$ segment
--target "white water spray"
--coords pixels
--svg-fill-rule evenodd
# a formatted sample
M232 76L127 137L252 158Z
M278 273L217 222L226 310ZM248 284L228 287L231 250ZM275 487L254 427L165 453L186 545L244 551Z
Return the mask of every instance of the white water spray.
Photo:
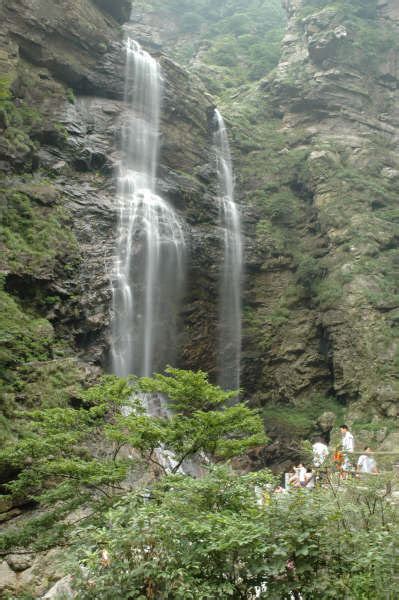
M214 136L215 142L219 188L220 212L220 221L224 236L224 254L220 290L219 319L220 328L219 349L219 384L225 389L238 389L240 384L241 338L241 295L243 251L240 214L234 199L234 186L233 171L229 143L225 124L221 113L216 109L215 114L216 128Z
M158 159L161 94L161 76L158 62L135 41L128 37L126 46L125 101L129 108L122 127L122 157L119 171L117 195L119 214L116 247L112 280L112 328L111 353L112 371L119 376L131 374L150 376L156 370L161 370L174 359L178 306L184 275L184 256L185 244L182 224L171 206L156 193L156 172Z

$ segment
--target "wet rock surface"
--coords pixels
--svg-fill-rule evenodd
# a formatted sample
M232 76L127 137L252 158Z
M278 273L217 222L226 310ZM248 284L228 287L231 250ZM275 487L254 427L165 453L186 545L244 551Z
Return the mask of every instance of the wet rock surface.
M113 17L119 22L124 23L128 20L131 12L132 6L131 0L93 0L96 5L106 13L110 14Z
M372 414L378 419L396 414L399 385L395 360L398 350L398 329L392 325L397 304L398 258L398 227L391 211L397 210L398 185L394 183L398 162L394 150L399 133L398 101L397 48L389 41L390 51L364 58L370 50L358 27L379 28L379 38L397 36L397 9L395 3L381 2L375 23L361 12L351 17L332 6L312 11L306 1L286 0L289 20L280 63L275 72L262 83L264 115L276 120L276 135L283 135L285 147L275 148L283 161L303 153L290 178L271 175L267 183L272 196L274 186L288 185L296 197L291 201L301 213L292 231L297 240L297 251L282 257L270 256L271 237L257 255L250 255L253 271L249 277L250 293L247 298L254 311L253 320L265 329L258 337L257 350L250 332L243 350L246 385L267 402L297 403L298 399L320 394L345 407L354 422L367 421ZM383 189L378 187L383 178L391 183ZM264 212L258 208L258 218L264 218ZM289 228L281 236L289 240Z
M116 181L122 123L128 110L123 101L124 87L124 62L123 33L109 15L121 21L127 14L127 2L117 2L76 0L54 4L46 1L33 3L19 1L3 3L1 10L4 36L1 40L3 71L9 80L14 106L29 106L37 116L37 124L26 126L22 134L24 143L0 145L0 168L9 178L8 183L28 196L34 205L61 207L65 214L65 224L75 238L75 260L67 278L58 261L53 268L40 267L32 276L49 295L56 292L61 299L45 314L63 336L68 328L68 339L85 360L106 366L110 320L110 276L112 265L117 214ZM213 107L201 84L165 56L159 56L164 78L164 98L162 115L159 190L178 210L187 223L187 237L191 255L186 293L185 323L180 345L180 362L195 369L202 364L211 370L215 362L215 327L208 324L216 321L215 290L217 274L212 273L218 235L214 192L215 172L209 120ZM25 269L5 265L9 278L26 276ZM24 174L29 169L33 182L26 183Z

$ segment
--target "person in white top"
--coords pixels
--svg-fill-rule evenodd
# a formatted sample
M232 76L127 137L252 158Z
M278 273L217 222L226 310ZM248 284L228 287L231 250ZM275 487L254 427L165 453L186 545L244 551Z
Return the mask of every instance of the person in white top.
M355 445L354 442L354 438L347 425L343 424L344 425L340 425L340 429L342 437L341 441L343 454L344 454L344 462L342 467L344 471L349 471L353 468L349 456L349 454L353 453Z
M317 438L315 442L312 447L313 453L313 464L315 468L320 468L326 460L329 454L329 449L327 445L323 442L322 438Z
M354 438L347 425L342 425L341 424L340 429L342 435L342 439L341 441L342 445L342 449L344 452L348 452L350 453L354 452Z
M306 469L301 462L299 465L293 469L294 473L290 476L288 483L293 485L295 487L304 487L306 484Z
M360 473L374 474L378 474L377 464L375 460L372 456L371 448L366 446L364 449L364 453L359 458L357 464L357 471Z

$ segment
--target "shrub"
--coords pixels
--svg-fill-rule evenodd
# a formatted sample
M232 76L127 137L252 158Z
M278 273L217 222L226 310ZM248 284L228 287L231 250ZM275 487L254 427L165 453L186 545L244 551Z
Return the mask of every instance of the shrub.
M315 285L325 274L325 268L319 263L321 261L309 256L299 258L296 273L297 283L303 287L308 293L312 293L315 289Z
M309 494L300 490L286 496L272 493L273 478L267 471L238 477L224 468L217 468L200 480L179 476L166 479L154 486L145 500L140 493L128 496L104 516L107 527L81 531L77 536L77 562L85 568L75 568L74 589L82 600L111 597L186 600L257 598L280 600L298 597L320 600L343 598L374 598L378 600L394 597L395 583L393 577L398 567L398 523L395 517L395 511L381 494L376 485L340 484L338 493L333 486Z
M266 200L265 211L272 221L287 226L293 225L297 222L298 216L298 205L297 207L298 200L290 190L284 188L280 191L273 194Z

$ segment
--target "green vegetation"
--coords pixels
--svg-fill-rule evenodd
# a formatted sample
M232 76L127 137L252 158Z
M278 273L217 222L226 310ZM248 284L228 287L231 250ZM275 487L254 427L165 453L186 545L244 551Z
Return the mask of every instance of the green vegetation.
M331 7L338 8L347 14L352 16L355 15L364 18L375 18L377 14L378 0L305 0L304 5L306 10L314 12L314 8L322 8Z
M389 26L385 21L383 25L378 23L378 0L306 0L302 9L302 14L310 19L317 8L322 9L325 13L329 12L331 30L338 24L344 24L349 34L337 47L336 60L340 63L346 63L353 64L353 60L363 69L369 73L377 71L382 59L387 53L399 48L396 32L393 26ZM317 40L317 33L313 37L313 41ZM326 31L321 34L325 37Z
M320 260L318 260L311 256L305 256L298 259L296 272L297 282L300 285L305 289L307 293L311 295L315 290L315 285L325 274L325 270Z
M221 0L216 3L211 0L198 0L194 3L188 0L152 0L143 3L143 10L154 10L168 21L175 23L182 39L173 45L169 50L176 60L184 64L189 64L192 59L199 55L201 64L198 68L198 73L215 93L221 93L226 89L233 88L251 81L259 80L277 65L280 53L280 47L285 25L285 13L279 0Z
M62 147L65 142L65 128L55 120L53 113L49 109L52 103L65 101L74 102L73 91L64 87L49 76L44 76L43 70L26 63L21 58L16 67L11 68L11 63L5 63L10 71L0 78L0 129L3 133L0 148L3 156L8 158L12 171L22 173L31 173L37 170L39 162L37 156L37 152L44 134L49 136L54 144ZM14 97L16 88L18 97Z
M154 453L156 448L161 446L174 453L177 465L172 469L176 472L186 458L202 452L206 452L216 457L225 459L242 454L247 450L265 442L263 427L260 418L243 404L239 403L227 408L224 404L231 398L236 396L236 392L226 392L208 383L207 375L201 371L197 373L169 368L166 375L155 375L153 379L144 378L138 381L139 391L162 393L167 395L175 412L169 419L158 420L140 413L118 418L116 428L109 428L109 438L122 446L127 444L140 451L141 455L150 462L154 461Z
M20 173L18 178L12 175L2 178L0 185L1 208L0 231L1 271L8 277L2 277L0 295L1 310L0 331L2 346L0 357L1 389L0 403L4 418L2 422L7 436L13 431L12 416L16 406L56 405L67 401L81 385L81 375L74 362L69 360L70 352L65 341L60 343L52 324L45 318L51 306L63 307L65 300L45 290L49 281L64 278L66 268L72 273L80 263L76 240L69 227L69 216L60 203L59 193L42 173L31 174L38 168L37 152L44 125L47 132L54 130L53 140L61 139L55 120L44 117L49 98L54 99L64 89L49 78L41 78L38 70L20 60L17 67L9 71L0 81L0 127L3 131L0 147L3 158L7 159L13 171ZM17 81L18 99L14 98ZM18 289L24 279L24 289ZM15 290L12 281L17 281Z
M59 263L69 259L69 264L77 261L77 248L76 241L71 231L65 226L68 221L66 212L59 206L51 206L57 202L57 192L48 184L42 184L42 190L49 199L50 206L44 206L33 197L38 195L40 186L36 183L31 191L28 184L24 187L28 192L0 189L6 203L0 228L1 241L4 254L3 259L9 270L26 274L38 275L42 273L49 274L59 267Z
M11 72L10 74L4 75L0 79L0 108L4 108L5 103L11 99L11 93L10 89L14 76Z
M22 529L12 529L4 533L1 539L1 550L5 550L21 546L38 550L60 544L71 528L71 524L62 520L71 511L84 506L88 507L91 500L100 504L109 498L110 492L126 475L127 469L126 461L116 461L106 455L103 460L94 459L90 451L89 441L93 442L105 426L104 418L108 411L126 401L131 392L125 380L105 379L96 396L96 402L90 402L95 389L81 395L82 407L74 409L70 407L41 409L28 412L24 411L15 414L19 438L17 442L13 440L6 444L0 453L0 471L4 482L3 486L3 500L19 505L35 503L43 512L27 520ZM95 498L97 492L100 498Z
M173 453L175 462L170 471L175 473L187 458L197 457L198 464L205 451L210 457L226 459L241 455L247 450L266 442L261 417L242 403L229 407L224 404L232 395L208 383L206 375L202 372L194 373L168 368L168 376L158 375L154 378L128 381L111 376L105 377L101 383L79 394L79 407L56 407L17 412L15 416L18 440L10 440L0 453L0 472L3 482L3 500L15 505L35 504L45 514L27 520L23 528L6 530L1 542L3 552L19 546L38 550L65 543L73 528L66 516L80 507L88 511L87 521L99 519L99 512L118 502L118 496L130 489L126 477L134 468L147 470L152 466L163 475L167 470L159 455L160 450ZM147 416L138 395L149 391L170 392L174 412L170 419ZM93 452L97 441L102 451ZM122 406L130 406L131 411L122 411ZM127 449L131 458L126 458L123 448Z
M278 192L270 193L265 199L265 214L270 217L271 221L276 224L281 226L288 227L296 224L298 217L298 209L297 207L298 201L292 191L288 189L281 188Z
M317 419L326 412L334 413L337 422L343 420L344 414L344 407L340 404L332 397L328 397L318 394L312 394L309 398L300 400L294 405L286 405L270 404L265 407L262 412L264 419L266 431L270 433L277 432L280 437L291 440L308 439L318 431Z
M70 104L75 104L76 100L74 92L71 88L68 88L66 91L66 95L67 99Z
M341 484L340 488L321 489L310 494L300 491L284 496L271 492L273 479L270 474L261 472L240 477L223 468L217 468L199 480L181 476L169 477L154 485L146 499L139 493L125 497L103 517L108 527L80 531L77 535L77 562L86 569L75 568L74 588L82 600L106 599L114 597L181 600L234 599L258 597L273 600L287 600L294 595L316 600L346 598L356 600L371 598L378 600L394 599L396 587L394 576L398 567L398 525L394 510L384 498L383 483ZM261 503L255 491L256 487L265 501Z
M55 545L67 546L63 558L65 572L73 573L73 586L81 600L113 597L159 599L247 598L258 591L260 598L288 599L293 592L308 598L374 598L384 600L394 590L398 553L398 526L394 508L387 500L392 480L342 482L332 476L327 479L328 486L309 493L297 490L285 497L273 492L277 480L267 471L238 476L227 465L207 467L201 478L166 472L155 451L163 443L163 451L173 450L178 464L182 456L200 456L204 450L228 457L239 455L252 445L265 442L259 417L243 405L227 407L222 404L232 395L210 385L204 373L193 373L169 368L167 374L129 382L109 375L101 383L81 394L81 407L38 410L20 413L20 440L0 452L0 468L7 492L2 502L34 504L42 510L16 528L8 527L1 537L1 551L43 550ZM170 420L145 415L137 393L152 391L171 393L174 411ZM151 462L158 471L158 479L147 480ZM321 411L326 406L326 398L313 399ZM101 444L101 452L92 453L97 439ZM236 417L248 426L237 428ZM130 414L120 408L130 405ZM125 445L130 454L120 452Z
M60 342L52 324L45 317L52 306L63 307L66 301L46 291L49 279L64 278L66 268L73 271L78 267L79 259L76 239L68 227L68 217L66 212L59 204L57 192L49 182L38 177L26 176L17 186L6 179L1 182L0 193L4 202L0 227L0 248L2 252L2 270L9 275L1 277L0 296L0 336L1 340L0 363L1 388L0 405L4 418L11 420L5 427L5 431L13 430L12 418L16 406L55 406L65 404L81 386L81 374L74 361L70 361L70 351L66 342ZM7 285L14 277L16 281L16 289ZM23 289L19 290L21 281L25 281Z
M286 239L281 230L274 225L270 220L263 219L256 225L256 241L258 250L263 253L268 252L269 254L278 256L284 253L286 246Z
M47 360L50 356L51 343L53 338L53 329L49 322L44 319L32 317L22 311L15 300L3 290L0 290L0 305L1 323L0 330L1 340L0 363L0 373L2 385L6 387L13 383L17 385L19 378L16 373L16 368L25 362L33 360Z
M3 129L3 135L2 150L5 155L9 155L14 161L13 167L20 168L21 163L24 162L24 170L29 171L33 168L33 157L34 153L38 148L38 144L30 136L31 132L42 123L40 112L31 106L30 103L20 100L18 106L14 103L11 90L11 86L17 75L14 71L12 71L0 79L0 128Z

